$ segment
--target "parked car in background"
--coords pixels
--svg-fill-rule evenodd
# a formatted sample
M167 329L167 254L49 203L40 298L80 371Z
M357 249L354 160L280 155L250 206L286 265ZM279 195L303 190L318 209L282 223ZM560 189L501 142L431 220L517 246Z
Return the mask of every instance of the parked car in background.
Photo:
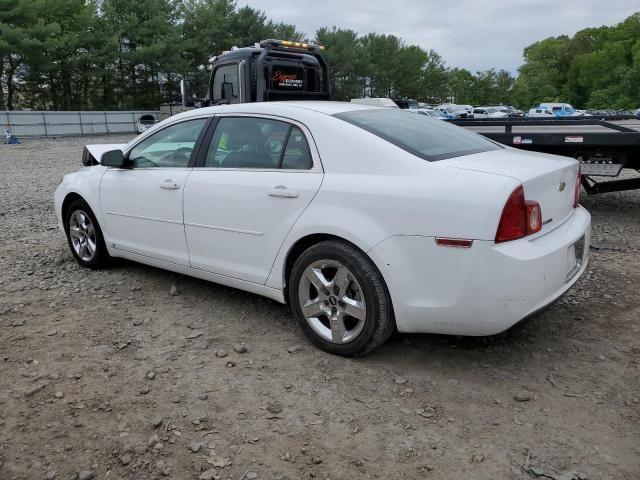
M530 109L527 116L530 117L555 117L555 116L551 110L543 108L537 107L539 108L534 108Z
M585 113L581 113L569 104L565 103L541 103L538 108L551 111L553 115L558 117L581 116Z
M407 111L420 114L433 118L443 120L455 118L455 116L448 114L446 114L441 111L436 109L426 108L421 108L417 109L412 109Z
M588 109L584 111L591 116L607 116L616 115L620 112L613 109Z
M412 110L416 110L420 108L419 104L416 100L410 99L404 99L400 100L395 100L395 102L398 106L399 108L403 109Z
M157 118L152 114L144 114L139 116L136 122L136 130L138 134L142 133L150 128L158 122Z
M365 354L384 343L394 331L465 335L496 335L556 300L573 286L587 266L590 241L590 214L579 205L579 164L574 159L516 150L456 126L394 109L339 102L280 102L227 105L197 109L173 116L119 148L102 153L97 164L66 175L54 194L55 213L71 252L81 266L95 268L106 265L112 257L121 257L258 294L290 305L297 324L314 344L332 354L356 356Z
M379 107L392 108L401 108L393 100L389 98L379 97L368 97L364 98L359 98L351 99L350 102L356 104L366 105Z
M437 109L448 115L452 115L454 119L455 118L473 118L473 107L468 105L444 104L437 107Z
M473 114L474 118L502 118L510 116L507 107L496 106L498 107L477 107L473 109Z
M511 117L524 117L525 113L521 110L518 109L511 105L503 105L502 107L506 108L509 113L510 118Z

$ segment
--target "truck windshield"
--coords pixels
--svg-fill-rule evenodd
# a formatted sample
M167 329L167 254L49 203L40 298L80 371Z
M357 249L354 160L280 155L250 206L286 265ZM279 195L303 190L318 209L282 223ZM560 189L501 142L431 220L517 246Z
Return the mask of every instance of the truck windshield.
M436 122L424 116L398 110L388 109L371 109L345 112L333 115L336 117L363 129L401 148L410 153L428 161L434 161L471 154L501 149L503 147L477 134L460 127L443 122Z
M239 67L237 63L230 63L232 64L223 65L215 69L212 90L212 100L215 101L227 99L229 100L238 98L239 72Z

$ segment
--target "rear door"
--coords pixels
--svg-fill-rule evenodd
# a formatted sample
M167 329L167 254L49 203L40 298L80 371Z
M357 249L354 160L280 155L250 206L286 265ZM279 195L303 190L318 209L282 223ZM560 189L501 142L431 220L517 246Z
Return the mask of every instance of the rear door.
M251 115L247 116L220 116L207 134L197 165L188 179L184 199L184 220L191 267L259 284L265 284L275 258L287 234L318 191L323 177L319 156L309 133L304 126L293 121L272 117Z

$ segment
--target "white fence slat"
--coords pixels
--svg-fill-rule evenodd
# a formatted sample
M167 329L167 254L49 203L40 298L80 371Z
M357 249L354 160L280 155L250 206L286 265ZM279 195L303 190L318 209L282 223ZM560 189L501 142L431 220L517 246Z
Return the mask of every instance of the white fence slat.
M16 136L56 136L91 135L113 133L136 133L136 122L141 115L150 114L159 120L160 116L159 111L0 111L0 125L3 129L8 126Z

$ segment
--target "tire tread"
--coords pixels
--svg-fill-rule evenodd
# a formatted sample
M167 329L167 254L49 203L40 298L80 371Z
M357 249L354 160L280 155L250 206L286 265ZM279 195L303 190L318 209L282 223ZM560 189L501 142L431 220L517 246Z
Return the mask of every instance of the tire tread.
M366 355L386 342L396 329L390 296L381 274L373 263L365 253L344 241L336 240L325 240L310 247L296 260L290 276L289 298L297 322L313 343L326 351L344 356L359 357ZM297 277L316 256L328 256L333 252L340 256L351 260L374 289L373 300L377 303L374 307L375 311L373 318L374 324L374 329L367 341L356 350L350 351L335 345L331 348L309 331L304 318L297 310L297 288L290 284L293 279Z

